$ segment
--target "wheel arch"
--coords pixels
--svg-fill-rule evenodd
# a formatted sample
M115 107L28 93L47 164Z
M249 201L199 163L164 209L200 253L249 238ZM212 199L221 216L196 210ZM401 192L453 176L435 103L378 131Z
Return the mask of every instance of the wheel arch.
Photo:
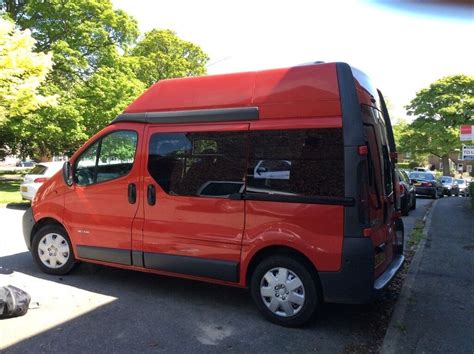
M62 228L67 232L67 231L63 224L57 220L51 217L44 217L36 222L32 229L30 236L30 244L32 244L34 235L42 228L47 225L54 225L58 226Z
M318 290L321 295L321 299L325 298L324 297L318 271L316 267L306 255L302 252L294 248L288 246L280 245L271 245L263 248L257 251L251 258L246 269L245 274L245 284L247 287L250 283L252 275L256 268L259 263L263 260L269 257L277 255L286 255L298 260L305 265L309 269Z

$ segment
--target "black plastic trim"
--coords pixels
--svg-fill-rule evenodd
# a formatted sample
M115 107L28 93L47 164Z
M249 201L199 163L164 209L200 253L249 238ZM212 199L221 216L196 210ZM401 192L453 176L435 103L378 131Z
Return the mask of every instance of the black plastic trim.
M353 74L350 66L345 63L336 63L336 66L339 88L343 128L344 152L344 189L345 197L359 200L360 186L363 166L365 157L358 154L358 146L365 145L364 131L360 104L357 93ZM355 202L354 207L346 207L344 211L344 237L363 237L363 227L358 216L362 214L359 210L360 205Z
M383 96L380 90L377 90L381 104L382 111L382 115L387 129L387 134L389 145L390 151L392 152L396 152L396 145L394 137L393 128L390 119L387 107L384 100Z
M132 265L131 258L131 251L129 250L111 248L97 247L93 246L77 245L76 248L78 257L83 258L107 262L120 264L127 265Z
M141 251L132 251L132 262L133 266L142 267L144 267L143 252Z
M309 204L339 205L348 206L355 206L355 201L353 198L339 197L310 196L294 196L290 195L270 194L256 193L246 192L244 193L238 193L230 195L229 199L238 200L267 201L274 202L300 203Z
M162 124L187 123L214 122L259 120L259 112L257 107L242 107L240 108L208 109L159 112L129 113L124 113L116 117L110 124L121 122L136 122Z
M374 285L374 259L373 255L374 251L371 239L367 238L345 238L343 245L342 266L340 272L319 272L325 302L361 304L369 302L372 298L374 293L373 289Z
M208 259L186 256L182 256L157 253L150 253L144 252L144 267L158 270L190 275L206 277L216 279L233 282L238 282L238 262Z
M34 225L35 227L36 222L34 219L33 214L33 210L31 207L27 209L23 215L22 221L22 225L23 233L25 241L27 247L31 252L31 235Z

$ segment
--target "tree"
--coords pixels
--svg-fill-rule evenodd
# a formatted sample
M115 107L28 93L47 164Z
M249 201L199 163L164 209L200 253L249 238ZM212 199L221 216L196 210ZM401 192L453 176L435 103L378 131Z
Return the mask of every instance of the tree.
M20 31L16 29L11 21L5 20L0 18L0 124L6 122L10 117L23 115L42 106L48 105L54 102L54 97L43 96L38 93L39 87L44 80L52 65L51 56L41 53L32 53L36 42L31 36L30 31Z
M139 58L139 65L135 66L136 76L148 86L149 86L162 79L187 76L202 75L206 73L205 65L209 59L199 46L187 41L180 39L173 31L167 30L159 30L155 29L144 34L144 38L131 50L131 55Z
M401 139L402 145L416 153L428 153L441 157L443 164L443 174L449 174L449 155L459 149L460 144L459 135L459 128L461 124L473 124L474 96L474 77L463 75L456 75L443 78L431 84L429 88L421 89L407 107L407 115L416 116L415 120L411 123L409 132Z
M54 107L44 107L23 117L11 120L8 126L8 135L14 138L8 144L21 153L44 160L53 155L67 153L75 150L89 137L105 126L148 86L163 78L204 74L207 56L197 45L180 39L174 32L165 30L154 30L148 33L138 42L138 26L134 19L121 10L114 10L110 0L5 0L0 7L24 29L29 28L37 43L36 50L52 52L54 66L39 90L45 96L56 95L58 104Z
M55 104L56 97L39 94L39 87L45 81L46 77L52 66L51 56L43 53L34 53L35 41L32 37L29 30L21 31L16 29L13 22L0 18L0 132L0 155L10 153L15 140L10 126L12 119L21 120L27 115L42 107L48 107Z
M21 28L31 30L37 42L37 50L47 52L52 51L54 64L51 80L57 85L69 88L72 82L85 79L101 66L110 64L116 56L117 49L125 50L136 41L139 33L137 22L122 10L114 10L110 0L76 0L72 1L56 0L43 1L39 0L20 1L9 0L5 3L20 3L20 10L7 12ZM6 6L6 10L16 6Z

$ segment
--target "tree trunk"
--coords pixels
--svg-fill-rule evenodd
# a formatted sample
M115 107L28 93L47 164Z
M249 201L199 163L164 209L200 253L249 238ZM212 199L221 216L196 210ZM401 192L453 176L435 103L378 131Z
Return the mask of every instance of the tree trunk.
M446 154L442 156L443 171L443 175L445 176L449 176L450 171L449 166L449 155Z

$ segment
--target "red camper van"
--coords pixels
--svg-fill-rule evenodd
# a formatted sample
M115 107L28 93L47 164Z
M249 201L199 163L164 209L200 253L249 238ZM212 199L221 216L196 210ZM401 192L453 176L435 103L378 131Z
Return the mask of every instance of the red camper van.
M403 229L396 203L395 147L391 125L382 95L362 72L344 63L324 63L255 72L164 80L155 84L74 154L62 171L47 181L38 192L23 220L25 241L39 267L49 274L66 274L80 261L249 288L257 307L269 320L285 326L299 326L311 319L320 302L364 303L389 282L403 263Z

